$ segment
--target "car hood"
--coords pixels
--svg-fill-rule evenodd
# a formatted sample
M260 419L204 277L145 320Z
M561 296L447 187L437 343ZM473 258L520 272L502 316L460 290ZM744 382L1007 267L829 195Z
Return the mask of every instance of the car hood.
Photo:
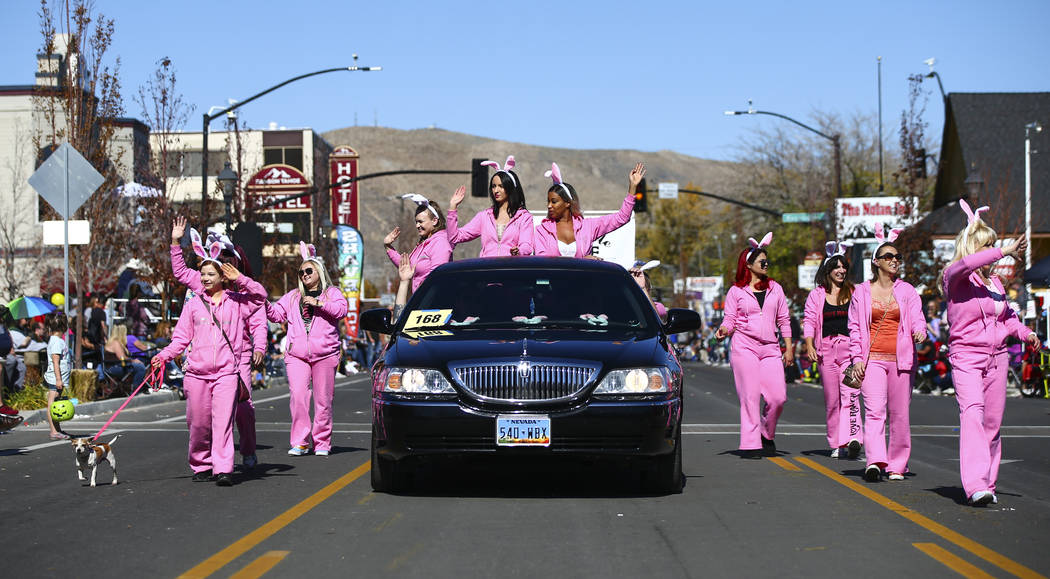
M388 365L437 368L445 369L450 362L470 360L479 361L490 359L519 359L524 355L531 360L554 359L584 360L601 363L603 371L616 368L665 365L668 354L665 340L660 336L638 337L627 334L611 336L603 332L586 332L578 330L550 330L541 332L518 330L452 330L448 335L413 338L400 334L395 337L385 361Z

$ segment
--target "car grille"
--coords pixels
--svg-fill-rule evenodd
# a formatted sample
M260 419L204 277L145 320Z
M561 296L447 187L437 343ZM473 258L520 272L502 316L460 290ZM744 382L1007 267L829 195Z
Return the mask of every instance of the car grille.
M578 362L559 362L520 360L520 361L454 365L449 365L453 376L462 387L480 399L499 401L549 401L570 398L580 393L593 381L598 371L597 364Z

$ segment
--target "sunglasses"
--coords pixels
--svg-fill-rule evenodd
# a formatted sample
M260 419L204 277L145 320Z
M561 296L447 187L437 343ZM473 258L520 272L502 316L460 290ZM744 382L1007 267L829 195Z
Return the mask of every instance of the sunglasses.
M764 260L758 260L757 263L761 268L768 268L770 262L768 260L762 259Z
M312 268L306 268L298 271L301 278L306 276L313 275L314 273L314 269Z
M893 260L900 261L903 259L902 255L893 253L885 253L875 259Z

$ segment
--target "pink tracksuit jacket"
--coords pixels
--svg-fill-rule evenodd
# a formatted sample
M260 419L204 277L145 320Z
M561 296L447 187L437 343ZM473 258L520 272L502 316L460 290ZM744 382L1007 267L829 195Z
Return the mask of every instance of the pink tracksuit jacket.
M185 374L205 380L211 380L239 373L241 352L245 351L246 332L242 330L247 319L265 302L266 292L259 283L241 274L234 284L238 291L225 291L220 305L204 304L207 296L199 295L186 303L174 330L171 343L157 355L166 363L182 352L192 343L193 347L188 357L185 369ZM212 313L222 326L234 351L227 345L222 333L214 323Z
M323 304L320 308L316 308L310 330L306 330L305 323L300 314L300 295L298 290L290 291L274 304L266 303L266 312L269 320L276 323L287 323L287 354L309 363L339 354L340 344L338 324L348 311L348 303L338 286L331 285L318 298Z
M780 285L771 280L761 309L749 286L744 288L732 286L727 293L724 304L724 317L721 325L732 335L732 347L735 351L738 346L747 347L763 354L767 351L776 356L780 355L779 343L776 331L779 326L782 336L791 337L790 319L784 292Z
M827 345L822 338L823 318L823 311L827 297L827 292L822 286L818 286L809 293L804 308L804 315L802 323L803 338L812 338L818 355L822 358L827 355Z
M412 282L412 291L415 292L427 275L437 267L451 260L452 246L449 242L448 231L440 230L433 233L425 240L417 245L409 256L409 262L415 266ZM387 254L396 267L400 266L401 256L398 252L392 249L388 249Z
M446 220L446 226L449 243L453 246L481 237L482 250L479 257L510 256L511 248L518 247L520 257L532 255L534 250L534 232L533 217L527 209L521 208L514 214L505 229L502 238L498 237L495 218L491 208L486 208L476 214L474 218L464 227L458 227L458 210L449 210Z
M896 366L899 371L910 371L916 366L917 355L912 334L926 331L921 301L914 287L908 283L897 279L893 285L892 292L900 310L900 319L897 338ZM871 281L867 281L855 287L850 304L848 316L848 326L851 338L850 343L850 355L851 363L863 363L867 360L871 344Z
M980 277L978 270L982 267L1002 259L1003 255L1000 248L989 248L968 256L948 266L943 275L944 293L947 297L947 315L950 326L949 335L949 348L953 356L974 354L983 357L1005 350L1005 339L1010 333L1023 341L1033 332L1018 319L1015 312L1007 305L997 317L995 313L995 302ZM998 276L993 276L992 281L1000 295L1005 295L1005 290Z
M625 225L630 220L635 202L635 195L628 195L617 213L593 218L573 217L573 226L576 244L576 252L575 257L580 258L591 254L594 240ZM545 217L536 228L534 242L536 256L560 256L557 235L557 223Z

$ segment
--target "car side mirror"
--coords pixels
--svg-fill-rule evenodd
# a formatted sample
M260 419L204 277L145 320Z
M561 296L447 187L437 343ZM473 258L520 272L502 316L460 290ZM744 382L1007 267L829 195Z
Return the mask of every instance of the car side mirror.
M377 308L365 311L361 314L360 321L361 328L367 331L371 331L383 334L391 334L392 330L392 312L385 308Z
M692 310L683 308L670 308L667 313L667 319L663 326L665 333L670 335L699 329L702 323L700 315L696 312Z

